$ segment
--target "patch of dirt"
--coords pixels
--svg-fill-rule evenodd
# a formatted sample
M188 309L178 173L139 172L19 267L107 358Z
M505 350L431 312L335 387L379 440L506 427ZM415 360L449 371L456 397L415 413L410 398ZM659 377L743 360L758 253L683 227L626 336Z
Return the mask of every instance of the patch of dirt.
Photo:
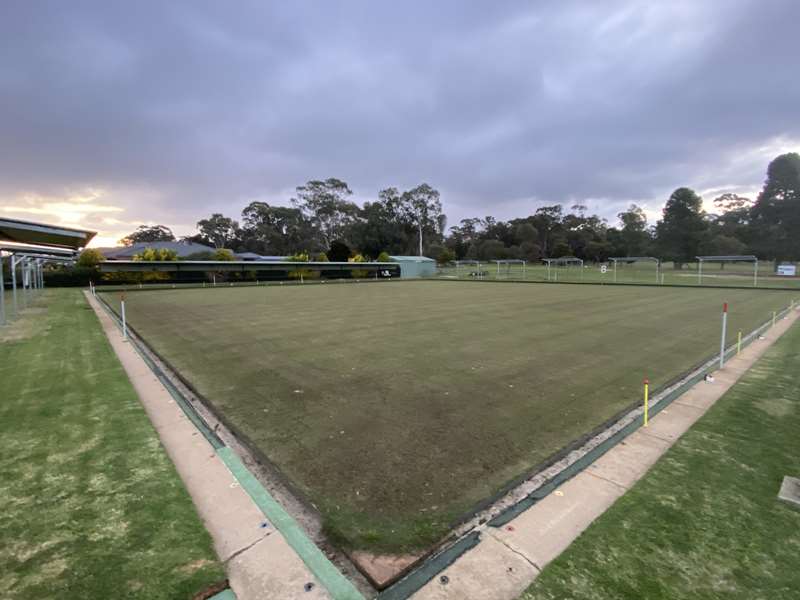
M771 398L769 399L763 399L756 402L756 407L774 417L783 417L792 413L794 409L794 404L791 400L783 398Z
M37 334L44 326L43 319L37 318L46 312L46 308L32 307L21 311L18 318L10 320L10 325L0 329L0 342L18 341L30 338Z
M211 598L217 594L222 592L229 588L229 583L227 579L225 580L211 585L205 589L199 592L192 596L192 600L207 600Z
M395 581L401 576L415 563L421 558L421 554L413 555L409 554L397 555L380 555L362 551L356 551L351 554L351 558L364 573L376 584L379 589L383 589Z
M184 574L190 575L201 569L206 566L213 565L213 561L205 559L199 559L186 564L181 566L177 568L178 571Z

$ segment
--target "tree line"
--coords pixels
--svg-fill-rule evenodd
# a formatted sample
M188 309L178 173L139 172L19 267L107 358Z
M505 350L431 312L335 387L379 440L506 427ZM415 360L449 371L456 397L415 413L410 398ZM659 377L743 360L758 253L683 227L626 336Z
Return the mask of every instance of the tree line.
M274 206L262 201L249 203L238 220L216 213L197 222L197 233L184 239L238 252L253 252L264 255L296 255L323 256L331 260L346 260L357 255L373 259L382 255L425 254L443 263L459 259L491 260L502 259L533 260L571 256L598 263L614 256L656 256L680 266L700 255L727 255L754 254L763 260L797 260L800 256L800 154L790 153L778 156L769 164L763 188L755 200L728 192L712 200L720 214L706 213L700 196L687 186L676 189L667 200L660 220L650 225L642 208L634 204L618 214L619 223L611 227L600 215L588 214L586 205L574 204L567 210L558 204L540 207L531 215L502 222L490 216L464 219L447 230L439 192L426 182L405 192L392 187L380 191L375 201L368 201L361 207L352 201L350 187L340 179L313 180L297 188L289 206ZM120 242L127 245L140 242L175 241L175 235L165 225L142 226Z

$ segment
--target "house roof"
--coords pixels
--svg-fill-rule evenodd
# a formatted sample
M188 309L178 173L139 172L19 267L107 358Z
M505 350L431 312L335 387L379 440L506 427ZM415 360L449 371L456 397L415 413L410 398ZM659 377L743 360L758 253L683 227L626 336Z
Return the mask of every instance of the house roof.
M203 252L214 252L215 248L206 245L188 241L158 241L154 242L147 242L137 243L130 246L122 246L106 248L97 248L106 259L117 260L132 257L148 248L159 249L166 249L175 251L179 257L183 257L193 254Z
M408 256L399 255L395 256L390 256L390 260L397 262L435 262L435 260L424 256Z

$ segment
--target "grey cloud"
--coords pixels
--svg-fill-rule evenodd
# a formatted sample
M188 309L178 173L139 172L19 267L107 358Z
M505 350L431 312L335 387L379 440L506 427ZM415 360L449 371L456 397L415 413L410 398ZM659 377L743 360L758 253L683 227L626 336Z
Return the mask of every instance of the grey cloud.
M7 199L25 190L54 195L84 185L129 190L117 199L136 217L191 223L215 209L235 215L249 198L286 201L286 191L310 178L337 176L350 182L361 200L370 200L384 185L411 186L426 180L440 189L452 223L464 216L494 214L502 218L525 214L543 203L582 201L611 217L632 200L656 204L679 185L757 187L770 157L751 152L781 137L791 145L800 139L800 81L796 76L795 25L800 17L800 5L790 1L617 2L503 2L479 6L456 2L418 3L287 3L141 2L116 6L102 2L3 3L0 9L0 141L0 195ZM154 191L160 200L137 206L135 189Z

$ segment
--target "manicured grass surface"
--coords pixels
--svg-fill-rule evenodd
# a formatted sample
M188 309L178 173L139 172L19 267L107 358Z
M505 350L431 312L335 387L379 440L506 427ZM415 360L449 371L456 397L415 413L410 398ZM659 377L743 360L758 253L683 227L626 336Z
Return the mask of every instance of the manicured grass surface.
M226 577L191 501L90 308L78 290L48 291L10 327L0 329L0 540L0 597L22 599L89 598L187 598Z
M329 534L346 547L390 551L418 548L435 541L460 517L508 483L637 400L644 375L657 385L677 376L718 349L721 302L731 302L731 341L740 327L747 332L790 301L789 293L765 291L419 281L403 282L319 284L241 288L128 292L126 306L130 323L279 468L322 511ZM119 294L107 294L113 303Z
M655 467L546 569L523 596L523 600L631 600L734 599L749 600L760 598L795 600L800 592L800 512L776 500L783 475L800 475L800 327L795 326L657 463Z

